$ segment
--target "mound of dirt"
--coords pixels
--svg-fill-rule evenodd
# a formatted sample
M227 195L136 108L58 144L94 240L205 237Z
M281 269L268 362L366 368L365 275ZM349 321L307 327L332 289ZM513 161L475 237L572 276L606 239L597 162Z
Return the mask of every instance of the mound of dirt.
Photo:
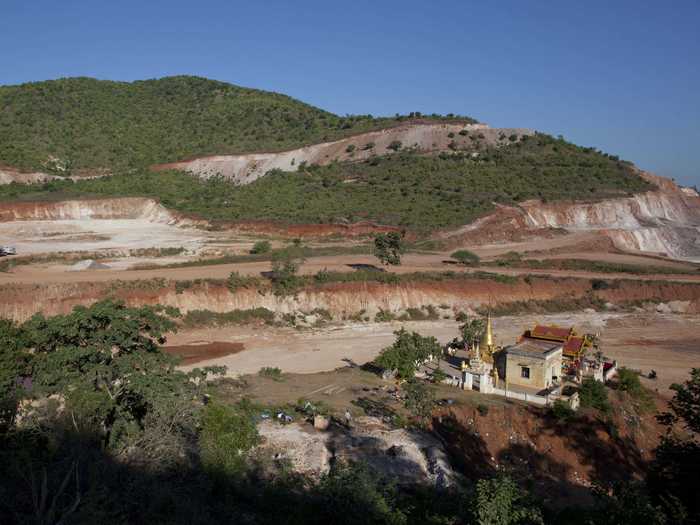
M71 266L70 271L100 270L105 269L110 269L110 266L96 261L91 259L86 259L76 263Z

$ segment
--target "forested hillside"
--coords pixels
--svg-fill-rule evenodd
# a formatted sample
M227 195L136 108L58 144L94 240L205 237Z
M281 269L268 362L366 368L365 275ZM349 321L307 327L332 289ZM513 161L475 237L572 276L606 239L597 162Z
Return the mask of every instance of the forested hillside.
M622 196L651 189L652 185L638 176L630 164L588 148L582 148L561 140L539 134L507 146L482 150L475 156L470 152L452 152L430 157L409 150L385 157L372 157L368 161L335 163L325 166L301 166L298 172L273 172L248 185L238 186L227 180L214 178L205 181L176 171L153 173L145 170L99 179L76 182L55 180L42 186L0 185L0 200L22 199L27 200L103 196L146 196L159 199L166 207L210 219L227 220L270 220L288 223L321 223L366 220L424 230L462 225L493 209L495 203L511 204L534 198L546 200L591 200Z
M374 118L368 115L340 117L283 95L196 77L180 76L129 83L97 80L89 78L71 78L11 86L0 86L0 163L17 168L62 172L85 168L112 168L140 166L161 162L169 162L198 155L281 150L334 139L395 124L404 118ZM476 122L468 117L439 117L467 122Z

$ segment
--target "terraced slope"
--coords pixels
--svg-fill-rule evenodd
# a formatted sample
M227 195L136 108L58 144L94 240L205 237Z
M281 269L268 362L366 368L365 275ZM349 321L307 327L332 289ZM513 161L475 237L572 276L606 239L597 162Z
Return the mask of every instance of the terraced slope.
M142 196L156 198L166 207L212 220L245 221L257 220L287 223L353 223L364 219L424 232L461 226L494 209L494 203L513 204L530 199L563 200L597 200L646 191L654 187L639 177L631 165L593 151L542 135L520 137L506 146L428 155L413 151L402 151L385 157L375 156L360 162L332 162L324 166L309 165L296 172L273 171L249 184L237 185L224 178L199 179L182 172L140 172L77 182L52 181L44 186L0 186L0 200L22 199L27 200L106 196Z

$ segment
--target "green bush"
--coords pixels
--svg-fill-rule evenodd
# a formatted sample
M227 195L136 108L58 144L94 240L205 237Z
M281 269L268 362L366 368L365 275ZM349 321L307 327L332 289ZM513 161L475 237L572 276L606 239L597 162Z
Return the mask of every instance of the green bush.
M246 288L257 282L257 279L240 275L238 272L234 271L230 273L230 274L226 282L228 290L232 293L234 293L242 288Z
M628 368L620 367L617 373L617 381L618 389L629 393L632 395L636 395L643 390L638 373Z
M250 251L251 254L263 254L271 252L271 242L264 240L262 241L258 241L255 243Z
M562 400L557 399L550 408L550 412L555 419L560 423L570 422L576 415L576 412L572 409L568 403Z
M435 402L435 392L433 388L422 382L414 379L411 379L402 386L405 393L405 407L413 416L425 420L430 418Z
M591 378L585 378L582 383L579 389L580 403L582 407L596 409L606 414L611 413L612 407L608 399L607 391L604 384Z
M380 309L375 316L374 321L377 322L390 322L394 320L396 318L394 314L388 310L386 310Z
M259 436L255 425L250 415L242 412L232 407L214 402L209 404L205 409L202 418L202 427L199 438L199 445L202 464L206 471L218 478L223 478L240 475L246 466L245 453L259 442Z
M648 390L641 384L639 374L635 371L621 366L617 373L617 389L628 393L630 397L639 403L639 408L643 411L652 411L655 407L654 402L652 397Z
M403 234L398 232L389 232L387 233L379 233L375 235L374 244L374 254L384 265L401 265L401 256L405 250L403 239Z
M215 312L208 310L191 310L184 315L183 320L183 325L189 328L212 326L243 325L242 324L260 323L273 324L275 319L275 313L263 307L259 307L252 309L234 310L226 312Z
M461 264L466 265L478 265L480 261L480 257L474 253L465 249L464 249L453 252L451 255L452 258L456 260Z
M431 378L433 382L437 384L441 383L450 376L446 373L442 370L443 369L437 368L431 373Z
M272 379L276 381L282 381L282 372L280 368L274 367L264 367L259 370L258 375L262 377L266 377Z
M375 363L386 370L397 370L398 376L404 379L409 379L413 378L417 368L415 363L426 361L429 355L437 356L441 354L442 348L438 341L433 337L424 337L415 332L409 333L403 328L395 333L396 337L395 342L389 347L384 348L375 360Z

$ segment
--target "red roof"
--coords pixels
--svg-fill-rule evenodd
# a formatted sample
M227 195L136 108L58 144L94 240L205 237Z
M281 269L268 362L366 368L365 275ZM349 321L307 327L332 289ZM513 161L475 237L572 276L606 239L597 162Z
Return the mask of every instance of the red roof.
M584 344L584 338L582 337L576 336L569 339L564 346L563 351L563 355L574 357L578 357L581 351Z
M567 341L572 333L572 328L563 328L555 326L536 325L530 333L530 337L535 338L553 340L562 342Z

